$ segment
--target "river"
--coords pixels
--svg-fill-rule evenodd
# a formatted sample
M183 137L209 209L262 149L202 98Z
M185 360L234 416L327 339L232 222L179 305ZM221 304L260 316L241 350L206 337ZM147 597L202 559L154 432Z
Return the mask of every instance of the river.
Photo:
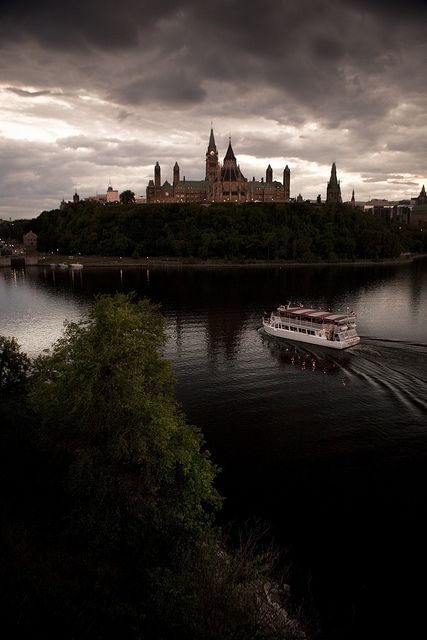
M177 395L190 421L201 428L214 461L222 468L217 484L225 499L223 519L240 522L256 517L267 523L278 545L286 550L291 564L289 578L296 596L317 612L321 639L386 638L393 631L407 637L422 625L425 590L417 582L426 578L427 558L424 519L427 503L427 260L398 265L340 266L208 269L196 268L85 269L74 272L37 268L0 271L0 335L14 335L28 354L35 357L61 334L64 319L78 320L98 292L134 291L160 304L166 321L168 339L165 356L173 361L177 382ZM357 311L360 345L344 352L296 346L265 337L259 330L262 313L290 300L303 302L306 306Z

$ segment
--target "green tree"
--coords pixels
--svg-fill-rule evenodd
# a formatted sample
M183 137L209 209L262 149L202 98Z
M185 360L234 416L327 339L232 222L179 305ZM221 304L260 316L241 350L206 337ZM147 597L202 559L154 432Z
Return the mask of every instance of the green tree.
M219 507L220 499L212 484L217 471L203 447L202 435L195 427L188 425L176 402L170 364L159 354L165 342L164 323L159 313L145 300L134 302L127 296L120 294L113 297L99 297L84 322L67 324L63 337L55 345L50 355L40 357L36 363L36 379L32 396L41 420L42 435L50 445L69 460L69 485L71 492L79 496L79 510L76 514L76 523L91 539L106 545L142 543L141 534L157 536L157 540L190 532L194 533L209 521L206 508ZM85 517L90 508L92 518Z
M300 629L270 598L271 588L277 589L271 579L272 555L259 554L252 542L240 544L233 553L222 544L219 530L213 524L212 515L222 502L213 484L217 471L203 447L202 433L187 423L174 397L174 382L169 363L161 355L165 340L164 324L158 310L146 300L136 301L129 296L99 297L82 322L66 324L64 335L54 346L51 353L37 358L29 385L30 420L21 421L25 428L5 442L0 459L0 487L5 490L0 527L0 562L9 576L2 584L1 612L4 626L11 625L17 632L63 638L139 637L171 639L184 636L190 640L304 638ZM12 354L20 354L14 342Z
M161 355L165 334L162 317L148 301L133 301L129 296L99 297L84 321L66 324L64 335L54 346L51 353L37 358L30 397L38 422L38 439L47 461L45 486L39 511L49 512L49 545L40 553L42 566L39 571L34 598L38 603L37 612L54 608L60 625L65 621L77 635L93 625L101 635L123 628L135 630L134 638L144 629L157 627L162 614L157 609L169 600L163 595L182 572L183 557L213 537L212 515L222 502L213 484L217 471L204 447L201 432L187 423L174 397L174 381L170 365ZM49 584L49 568L56 565L54 595Z
M135 202L135 194L133 191L129 190L125 190L119 196L121 204L129 205L130 204L134 204Z

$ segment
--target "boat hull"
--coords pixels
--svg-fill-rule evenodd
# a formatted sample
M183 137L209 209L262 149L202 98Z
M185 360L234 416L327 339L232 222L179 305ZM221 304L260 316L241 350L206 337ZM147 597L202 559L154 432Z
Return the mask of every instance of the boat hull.
M355 336L345 341L332 341L323 336L314 336L280 328L276 328L267 322L263 321L263 327L266 333L272 336L290 341L303 343L341 350L357 345L360 341L360 337Z

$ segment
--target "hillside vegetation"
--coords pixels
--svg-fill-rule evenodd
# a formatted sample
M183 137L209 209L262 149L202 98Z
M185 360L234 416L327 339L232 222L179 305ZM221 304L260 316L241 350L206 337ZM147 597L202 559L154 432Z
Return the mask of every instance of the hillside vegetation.
M16 224L14 234L30 227L37 233L39 250L88 255L147 257L162 256L205 259L246 260L334 261L341 260L395 258L405 251L422 252L427 250L427 232L381 219L347 205L316 205L305 203L273 204L237 204L219 203L208 206L183 204L153 205L116 204L106 205L83 202L68 205L62 210L45 211L37 219Z

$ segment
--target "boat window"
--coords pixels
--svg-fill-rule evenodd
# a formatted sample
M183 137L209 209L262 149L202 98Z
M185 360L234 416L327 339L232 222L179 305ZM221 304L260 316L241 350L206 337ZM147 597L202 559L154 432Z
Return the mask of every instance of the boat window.
M289 325L284 325L284 328L287 330L289 330Z
M297 328L293 326L290 327L292 331L297 331Z
M307 333L306 329L302 328L300 330L301 333Z

